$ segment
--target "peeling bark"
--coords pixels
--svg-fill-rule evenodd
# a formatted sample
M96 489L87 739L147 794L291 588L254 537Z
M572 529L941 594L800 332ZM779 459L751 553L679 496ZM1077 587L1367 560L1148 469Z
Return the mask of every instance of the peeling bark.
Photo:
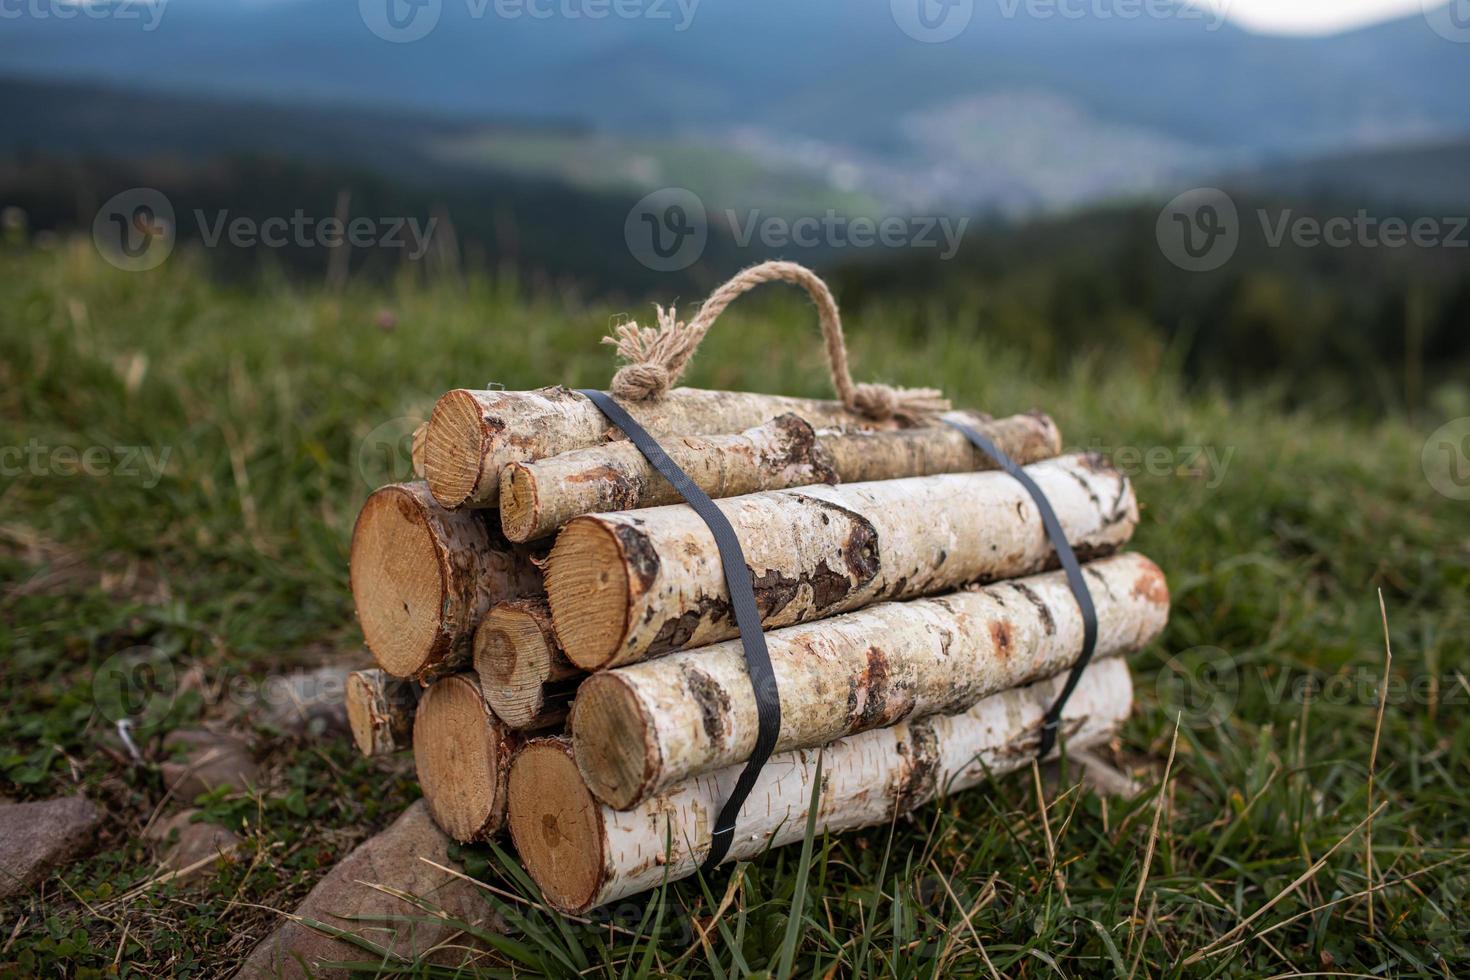
M354 743L364 756L371 757L389 754L410 747L413 721L421 689L416 682L394 678L379 669L367 669L348 673L345 689L346 712Z
M676 436L662 441L666 453L707 494L714 499L822 483L846 483L994 469L991 459L974 448L961 433L945 425L884 432L845 429L816 431L801 417L787 414L736 435ZM514 542L547 536L573 518L585 514L636 509L683 502L682 498L631 443L623 441L533 461L508 464L501 473L500 512L505 535ZM1021 415L999 420L971 413L951 413L947 417L978 428L1018 463L1026 464L1058 455L1061 435L1046 415Z
M537 555L531 546L513 545L503 539L489 514L447 511L436 503L423 482L385 486L367 499L354 527L351 548L351 585L357 614L367 644L381 668L396 677L413 677L426 681L469 664L472 632L486 612L498 601L542 591L541 573L531 560Z
M586 674L566 660L552 630L550 611L543 597L508 601L495 606L477 629L474 642L474 665L489 705L504 723L516 730L543 730L560 726L566 718L571 699Z
M762 622L767 630L828 617L882 601L932 595L968 584L1032 574L1056 562L1034 501L1017 480L999 472L943 475L766 492L716 502L735 530L751 573ZM718 551L708 526L686 505L577 517L558 536L547 565L546 585L557 635L570 660L587 670L615 666L738 636ZM1137 521L1137 505L1129 480L1100 457L1087 455L1050 460L1026 467L1051 502L1069 542L1083 561L1113 552L1129 540Z
M590 400L569 389L559 386L521 392L456 390L446 393L436 404L425 435L423 456L427 480L436 499L449 508L494 506L499 498L501 469L507 464L535 460L624 438ZM795 413L814 426L885 427L848 410L838 402L749 393L677 388L658 400L624 403L630 414L652 434L693 436L739 432L785 413Z
M1083 651L1083 617L1062 572L1055 572L934 598L876 605L829 619L768 632L766 640L782 708L777 751L820 746L838 738L924 716L966 710L987 696L1069 670ZM576 761L591 792L606 804L626 810L681 780L745 762L754 750L758 725L757 704L740 642L735 640L593 675L579 689L571 723ZM1128 553L1088 564L1098 621L1097 658L1137 651L1156 639L1167 623L1170 602L1162 571L1144 556Z
M879 825L940 795L976 786L990 777L1027 766L1037 753L1042 717L1062 687L1062 677L990 696L962 714L936 716L850 736L818 750L778 752L766 765L738 816L727 861L755 858L768 848L802 840L820 758L823 783L817 799L817 834ZM737 766L685 781L627 812L597 804L581 780L563 742L547 741L517 757L511 779L509 826L526 868L552 905L565 912L577 913L693 874L708 852L714 821L743 767ZM1096 663L1085 672L1063 715L1062 733L1069 750L1104 743L1118 731L1131 709L1132 687L1126 663L1116 658ZM526 765L532 778L517 774Z

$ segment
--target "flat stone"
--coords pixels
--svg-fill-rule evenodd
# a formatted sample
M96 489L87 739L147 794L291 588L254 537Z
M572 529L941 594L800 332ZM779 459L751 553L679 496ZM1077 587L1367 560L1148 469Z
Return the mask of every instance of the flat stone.
M297 736L348 733L345 700L346 677L354 667L337 664L291 674L272 677L261 688L263 707L260 720L288 734Z
M37 802L17 803L0 806L0 900L22 893L44 879L54 867L83 853L96 842L96 831L102 820L102 812L89 800L79 795Z
M453 923L441 921L422 908L369 886L375 885L414 896L453 919L500 932L505 930L479 886L429 865L424 859L452 868L448 853L451 841L434 824L423 800L415 802L391 826L357 847L317 884L295 912L303 921L287 921L257 946L236 976L242 978L346 978L347 971L323 968L322 962L372 960L373 954L309 927L312 920L352 933L396 955L411 956L437 947L459 931ZM457 964L464 961L474 940L462 936L451 944L458 948L439 950L431 957L435 962ZM353 921L352 916L403 916L416 921Z
M145 838L163 845L162 863L169 871L180 871L191 868L190 875L211 871L216 865L212 863L199 864L207 859L231 855L241 842L241 838L225 827L205 822L195 822L192 818L200 811L188 808L154 825L145 834Z
M164 748L172 753L181 748L185 751L183 761L165 761L161 767L165 784L179 801L190 802L200 794L223 785L234 791L242 791L258 781L258 768L251 755L248 743L239 737L200 729L187 729L171 732L164 740Z

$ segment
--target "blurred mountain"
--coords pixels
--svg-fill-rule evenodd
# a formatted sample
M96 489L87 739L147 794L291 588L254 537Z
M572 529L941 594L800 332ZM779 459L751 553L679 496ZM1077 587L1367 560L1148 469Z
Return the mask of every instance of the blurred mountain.
M1437 139L1470 132L1470 46L1450 43L1419 16L1326 38L1267 37L1244 32L1200 9L1151 3L1044 3L1033 0L801 0L360 0L357 4L319 0L112 0L110 16L55 16L64 4L32 4L0 30L0 74L56 80L94 80L135 89L323 107L359 107L446 119L564 125L625 136L659 134L736 150L777 170L798 170L837 189L873 195L890 208L977 206L1014 212L1063 207L1099 198L1152 192L1198 175L1296 157ZM920 4L945 28L964 27L945 43L924 43Z

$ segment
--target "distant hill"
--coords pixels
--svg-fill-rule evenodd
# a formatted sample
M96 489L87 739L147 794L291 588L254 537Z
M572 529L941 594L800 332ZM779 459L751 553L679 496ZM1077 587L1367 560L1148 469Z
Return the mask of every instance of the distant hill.
M722 148L738 147L776 168L801 168L814 179L877 196L890 208L981 207L1017 211L1062 207L1122 194L1147 193L1205 174L1275 159L1445 138L1470 131L1470 58L1418 16L1331 38L1289 38L1256 36L1181 6L1176 17L1026 16L1026 10L1059 10L1018 0L976 0L965 28L946 43L923 43L904 33L888 0L631 0L638 17L577 18L556 12L583 6L539 0L425 0L416 7L403 0L195 0L152 7L138 0L138 20L8 18L0 35L0 73L56 80L90 79L154 92L383 109L460 120L573 125L622 136L688 137ZM389 3L422 38L404 44L387 41Z
M1470 207L1470 138L1377 150L1369 150L1297 161L1286 161L1222 178L1221 183L1250 191L1286 197L1323 196L1383 204L1401 204L1416 207L1458 208L1457 214L1467 214Z

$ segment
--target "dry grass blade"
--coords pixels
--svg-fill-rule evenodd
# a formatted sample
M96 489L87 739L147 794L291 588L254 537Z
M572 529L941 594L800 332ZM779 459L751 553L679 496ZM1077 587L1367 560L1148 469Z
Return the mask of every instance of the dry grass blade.
M1369 823L1386 804L1386 800L1355 826L1295 880L1268 902L1232 929L1184 961L1183 966L1189 966L1208 956L1220 951L1219 947L1247 929L1252 923L1313 878L1325 865L1329 858Z
M1135 892L1130 920L1130 950L1132 944L1143 893L1147 883L1158 838L1161 819L1169 781L1176 755L1179 731L1182 720L1182 713L1176 716L1176 723L1169 754L1160 787L1145 853L1141 875Z
M1383 675L1380 685L1377 714L1366 783L1366 804L1370 814L1365 833L1365 878L1369 887L1367 893L1367 926L1370 934L1376 931L1374 898L1373 894L1374 874L1374 863L1372 837L1372 818L1375 775L1393 656L1384 596L1381 588L1377 591L1384 634L1385 654Z

